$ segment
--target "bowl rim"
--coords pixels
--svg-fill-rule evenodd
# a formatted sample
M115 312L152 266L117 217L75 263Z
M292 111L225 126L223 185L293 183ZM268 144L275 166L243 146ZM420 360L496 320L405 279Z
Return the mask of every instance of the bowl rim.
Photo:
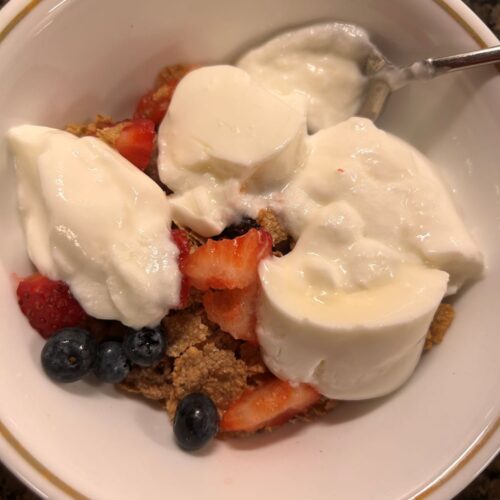
M456 461L449 465L445 471L423 487L413 498L420 500L429 498L448 497L455 495L481 473L500 451L500 415L496 421L487 426ZM57 476L34 457L25 446L21 444L9 430L5 422L0 421L0 459L5 466L33 491L43 498L82 499L87 498ZM439 7L458 24L476 43L481 48L500 44L500 40L495 35L477 15L461 0L428 0ZM7 4L0 9L0 44L29 13L46 0L9 0ZM500 74L500 64L496 68Z

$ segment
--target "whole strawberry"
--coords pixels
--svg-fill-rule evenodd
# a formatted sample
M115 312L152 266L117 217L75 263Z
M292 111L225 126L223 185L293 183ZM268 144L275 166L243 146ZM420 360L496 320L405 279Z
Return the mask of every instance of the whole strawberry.
M72 295L67 285L61 281L54 281L40 274L35 274L21 280L17 288L17 298L21 310L28 320L30 324L42 337L47 338L60 329L67 327L72 327L81 325L87 316L84 310Z

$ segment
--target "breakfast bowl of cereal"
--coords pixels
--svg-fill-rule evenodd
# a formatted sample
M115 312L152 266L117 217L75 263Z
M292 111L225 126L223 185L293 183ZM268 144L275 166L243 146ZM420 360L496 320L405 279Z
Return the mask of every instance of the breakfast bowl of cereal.
M459 492L488 462L499 448L499 380L496 299L499 293L498 236L500 174L496 168L500 76L493 66L407 86L395 92L376 123L362 115L374 57L401 66L423 58L467 51L499 43L483 24L459 1L345 2L174 2L12 0L0 14L0 127L1 217L5 240L1 247L2 329L0 356L0 457L37 492L51 498L162 498L166 495L215 498L445 498Z

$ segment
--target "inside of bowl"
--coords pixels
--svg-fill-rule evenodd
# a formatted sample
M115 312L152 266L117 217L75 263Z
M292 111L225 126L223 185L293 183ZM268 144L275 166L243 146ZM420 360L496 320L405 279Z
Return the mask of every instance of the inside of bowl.
M494 315L500 272L497 238L500 225L500 170L496 168L500 126L493 108L498 109L500 80L494 69L486 69L407 87L393 95L379 125L413 143L436 162L470 228L487 255L488 269L484 279L467 290L457 301L457 320L444 344L424 358L412 380L398 392L384 399L342 405L328 417L311 425L299 425L241 441L219 442L199 455L186 455L175 447L164 411L138 400L86 382L62 388L50 383L42 374L38 359L42 343L19 312L15 301L13 273L24 275L30 271L15 206L15 177L3 135L9 127L24 122L58 127L90 118L98 112L121 118L129 115L137 98L150 86L157 71L166 64L232 62L243 50L281 30L328 19L358 23L369 31L382 51L399 65L427 56L477 48L476 43L437 2L412 0L403 3L386 0L351 1L331 0L220 1L187 0L180 2L152 0L146 3L120 0L55 1L43 0L0 44L0 223L3 231L0 280L1 307L0 322L0 419L37 460L77 491L91 498L163 498L165 491L183 492L184 499L218 491L223 498L287 497L292 498L338 498L396 498L410 496L449 467L489 423L497 410L498 339Z

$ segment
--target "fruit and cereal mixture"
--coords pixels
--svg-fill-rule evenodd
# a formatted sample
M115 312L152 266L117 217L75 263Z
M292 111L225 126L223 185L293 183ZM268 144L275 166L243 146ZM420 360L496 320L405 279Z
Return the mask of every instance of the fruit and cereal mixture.
M323 415L335 406L335 401L322 397L311 385L291 384L272 375L261 358L256 333L256 304L260 292L257 270L260 261L271 254L282 256L294 247L293 238L287 233L276 214L267 209L260 212L257 220L245 219L224 229L218 236L206 239L185 228L173 226L172 238L179 250L179 265L182 281L179 306L166 316L156 328L131 329L116 321L98 320L87 315L72 295L67 285L36 274L20 281L17 290L19 306L31 325L47 341L42 353L42 364L49 377L60 382L76 381L91 370L100 381L116 384L120 390L139 394L163 406L174 425L177 442L182 449L191 450L201 447L215 435L239 436L273 428L293 419ZM77 136L94 136L106 142L162 187L167 194L171 191L159 181L156 165L156 131L166 112L177 84L194 66L175 65L164 68L160 73L153 88L140 98L132 118L118 122L99 114L92 123L67 125L66 130ZM441 341L453 318L453 307L442 303L430 328L426 344L427 349Z

